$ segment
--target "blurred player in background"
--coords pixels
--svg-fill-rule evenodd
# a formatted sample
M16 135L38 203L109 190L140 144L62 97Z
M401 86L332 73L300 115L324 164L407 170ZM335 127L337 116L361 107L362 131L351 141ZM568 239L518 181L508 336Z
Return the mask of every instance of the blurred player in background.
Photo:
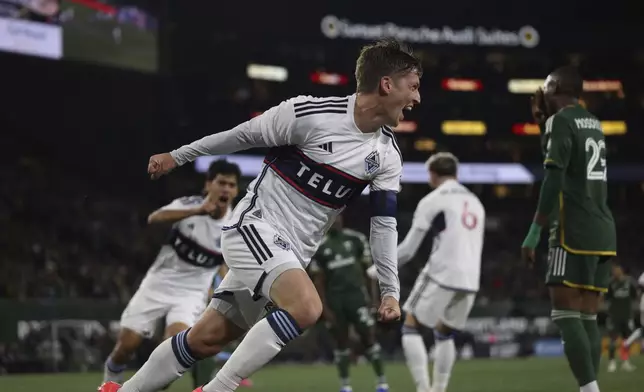
M574 67L561 67L551 73L533 98L532 113L541 130L545 172L536 213L522 247L522 255L530 264L534 263L535 249L539 243L542 229L549 225L548 268L546 282L549 286L552 308L551 319L560 328L566 357L582 392L598 392L597 376L601 354L601 336L597 323L597 315L601 292L606 292L610 275L610 258L616 255L616 236L614 219L607 203L606 147L604 134L599 120L579 104L579 99L583 90L583 79Z
M446 391L456 356L456 350L453 337L464 329L467 318L473 306L480 282L480 271L485 223L485 210L477 196L457 181L458 161L454 155L442 152L431 156L427 162L432 191L421 200L415 210L411 228L403 241L398 247L399 266L405 264L414 257L428 232L434 239L432 251L425 266L418 277L410 294L404 305L405 317L403 328L402 343L405 358L418 392L442 392ZM429 378L427 349L420 333L420 327L430 328L434 331L435 347L435 357L432 383Z
M140 370L121 387L120 392L153 392L177 379L198 360L214 356L227 344L245 334L241 343L213 380L194 392L229 392L237 389L241 381L266 365L291 341L300 336L304 330L316 324L322 312L322 303L315 287L305 270L328 229L346 206L370 186L371 213L370 245L380 284L381 300L378 315L383 322L400 319L399 297L400 291L396 258L397 230L397 199L402 171L402 157L392 130L420 100L419 86L422 73L420 62L407 47L394 40L385 40L363 48L356 63L357 92L349 96L320 98L301 96L290 99L227 131L213 134L171 152L150 156L148 171L153 180L200 156L227 154L255 147L271 147L257 176L227 222L222 235L223 250L229 270L209 306L195 326L160 344ZM118 384L109 384L102 391L118 390Z
M318 249L310 264L310 270L314 283L323 302L322 316L336 344L334 353L341 383L341 392L352 392L349 376L350 354L349 327L353 326L360 337L365 350L366 357L370 361L377 376L376 392L387 392L388 388L380 355L381 348L376 339L376 322L372 315L365 277L365 271L371 263L371 257L368 240L362 233L343 227L343 216L339 215Z
M625 273L620 265L615 263L612 267L612 279L609 284L606 299L608 302L608 312L607 327L610 339L608 372L614 372L617 368L617 363L615 359L615 354L617 346L617 340L620 335L625 341L634 329L633 314L633 301L638 295L637 282ZM627 346L621 344L620 351L620 358L622 361L622 369L626 371L631 371L635 370L635 366L630 363L629 356L629 351Z
M638 288L640 293L640 303L639 307L640 319L640 327L635 330L628 338L624 343L624 346L628 348L638 339L642 337L644 328L644 273L642 273L639 278L637 283L639 287Z
M206 176L205 189L206 196L183 197L153 212L148 219L149 224L173 223L167 242L161 249L138 289L123 312L120 324L121 328L116 345L105 363L103 382L122 382L127 364L144 339L152 337L158 323L165 320L166 327L164 335L165 339L189 328L196 322L206 306L205 300L214 277L224 262L221 252L221 229L224 219L230 214L233 200L237 195L240 171L238 166L222 159L211 163Z

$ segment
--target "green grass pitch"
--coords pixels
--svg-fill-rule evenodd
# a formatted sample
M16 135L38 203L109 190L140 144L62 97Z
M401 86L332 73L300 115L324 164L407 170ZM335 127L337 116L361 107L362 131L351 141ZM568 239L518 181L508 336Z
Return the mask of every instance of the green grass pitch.
M561 392L578 390L566 363L563 359L533 359L485 360L460 361L456 363L449 389L450 392ZM326 392L339 390L334 366L326 365L275 365L262 370L252 378L255 384L253 388L240 390L260 392ZM86 392L95 391L102 375L96 373L74 374L0 376L0 392ZM638 356L632 361L639 368L631 373L620 371L610 374L605 372L606 360L602 364L602 371L599 382L602 391L615 392L629 392L644 391L644 356ZM404 363L388 363L387 374L392 392L416 392ZM370 368L366 365L352 367L352 383L355 392L374 391L374 378ZM169 388L169 392L188 392L192 390L190 377L187 375Z

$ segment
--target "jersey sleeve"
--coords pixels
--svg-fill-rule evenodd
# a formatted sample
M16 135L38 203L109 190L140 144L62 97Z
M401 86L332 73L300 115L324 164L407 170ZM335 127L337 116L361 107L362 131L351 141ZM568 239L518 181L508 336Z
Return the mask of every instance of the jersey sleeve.
M433 193L431 193L422 199L419 203L414 213L412 223L412 228L416 228L424 231L428 231L431 227L433 221L439 211L439 209Z
M304 144L308 127L297 127L293 103L304 98L298 97L287 100L257 116L229 130L207 136L188 145L183 146L170 153L179 166L200 156L227 154L255 147L272 147L284 145L295 145Z
M544 162L544 168L554 167L561 169L567 168L570 159L572 142L572 128L566 119L560 115L555 114L547 119L545 125L545 132L549 138L546 147L546 156Z
M639 278L638 281L639 286L644 289L644 273L642 273Z
M397 194L400 190L401 186L402 166L402 162L397 154L389 162L372 180L370 186L370 196L371 217L377 216L396 217L397 213Z
M202 205L204 201L203 197L199 196L187 196L189 197L184 197L173 200L172 202L160 208L160 210L165 211L169 211L188 210L196 208Z

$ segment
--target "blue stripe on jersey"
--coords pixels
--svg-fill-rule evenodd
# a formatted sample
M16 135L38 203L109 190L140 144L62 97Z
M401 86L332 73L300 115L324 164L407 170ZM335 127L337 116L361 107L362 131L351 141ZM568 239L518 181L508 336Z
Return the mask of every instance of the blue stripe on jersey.
M292 146L271 148L264 162L279 176L303 195L321 205L334 209L340 209L359 196L369 182L342 171L330 165L316 162L297 148Z
M391 138L393 147L398 153L400 157L401 161L402 164L403 160L403 159L401 151L398 146L397 143L395 136L393 132L390 128L386 126L382 128L382 134Z
M371 217L379 216L383 216L396 217L397 213L397 196L396 192L392 191L371 191L370 194Z

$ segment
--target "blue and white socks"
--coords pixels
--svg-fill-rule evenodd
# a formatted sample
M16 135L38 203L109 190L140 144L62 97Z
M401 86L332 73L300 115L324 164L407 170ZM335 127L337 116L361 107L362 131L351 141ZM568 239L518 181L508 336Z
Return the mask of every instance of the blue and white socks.
M236 390L242 380L249 377L275 357L287 343L299 336L302 332L297 323L289 313L281 309L277 309L252 327L226 363L211 382L203 387L203 392L231 392Z

